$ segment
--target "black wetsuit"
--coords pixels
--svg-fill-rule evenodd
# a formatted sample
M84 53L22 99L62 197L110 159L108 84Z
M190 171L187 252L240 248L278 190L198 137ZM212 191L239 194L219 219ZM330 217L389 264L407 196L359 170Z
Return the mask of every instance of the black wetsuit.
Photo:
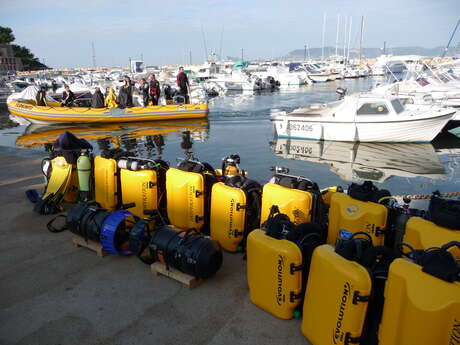
M38 106L46 106L46 92L44 91L38 91L38 92L36 96L36 102Z
M186 73L184 72L180 72L177 76L177 84L179 87L179 94L185 98L185 103L188 104L189 102L188 90L189 86L189 81Z
M158 105L158 101L160 96L161 91L159 82L156 80L152 80L150 81L149 82L149 92L151 100L153 105Z
M147 82L139 87L139 89L142 95L144 106L148 106L149 98L149 85Z
M121 108L132 107L133 105L132 89L132 85L131 84L127 85L125 83L120 89L119 95L118 98L119 107Z
M72 106L74 102L75 98L75 96L74 94L70 89L69 92L65 91L63 93L62 99L61 106Z
M91 108L103 108L105 107L104 102L104 97L101 91L95 91L95 92L92 96Z

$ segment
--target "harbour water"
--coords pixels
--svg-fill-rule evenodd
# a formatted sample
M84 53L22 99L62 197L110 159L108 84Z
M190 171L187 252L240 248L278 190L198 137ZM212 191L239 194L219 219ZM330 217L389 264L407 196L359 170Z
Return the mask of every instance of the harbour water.
M121 147L147 159L160 157L174 165L177 157L183 157L187 148L183 143L184 131L190 131L193 143L191 150L195 157L218 168L223 157L237 152L241 157L241 166L249 172L250 177L264 184L272 174L270 168L277 165L289 168L292 174L309 177L323 187L338 185L345 187L352 182L371 180L395 194L429 194L438 189L441 193L460 192L460 139L448 133L441 134L431 144L397 144L322 142L303 140L277 139L274 135L273 127L269 119L270 110L275 109L288 111L313 103L321 103L337 100L336 87L347 87L348 92L369 90L379 79L352 79L301 87L260 94L233 94L213 99L209 102L210 113L208 119L170 122L153 122L140 124L55 126L19 125L9 120L7 110L0 114L0 145L39 152L45 156L44 143L52 143L63 130L67 130L91 142L96 154L105 148Z

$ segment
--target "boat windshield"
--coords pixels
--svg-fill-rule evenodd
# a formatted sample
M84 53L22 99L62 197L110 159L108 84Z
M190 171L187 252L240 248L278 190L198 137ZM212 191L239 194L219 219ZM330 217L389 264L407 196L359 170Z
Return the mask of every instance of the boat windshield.
M388 109L385 103L365 103L357 110L357 115L385 115L389 113Z
M395 111L398 114L404 111L404 107L399 99L395 99L391 101L391 105L392 104Z

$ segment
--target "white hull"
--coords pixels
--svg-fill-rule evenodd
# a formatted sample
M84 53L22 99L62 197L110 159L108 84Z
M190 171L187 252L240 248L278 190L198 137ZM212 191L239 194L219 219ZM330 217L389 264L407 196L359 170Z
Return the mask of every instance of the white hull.
M445 112L444 115L436 115L419 118L407 119L402 118L396 121L379 122L375 121L367 121L363 120L358 122L340 122L326 121L319 119L315 120L307 115L302 117L298 115L294 116L280 116L272 119L275 125L276 132L279 137L285 137L305 139L359 142L431 142L453 116L453 112Z

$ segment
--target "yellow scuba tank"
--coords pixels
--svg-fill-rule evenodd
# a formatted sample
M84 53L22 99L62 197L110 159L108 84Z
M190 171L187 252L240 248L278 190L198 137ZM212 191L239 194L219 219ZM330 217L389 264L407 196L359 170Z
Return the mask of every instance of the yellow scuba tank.
M100 156L96 156L94 160L94 169L95 191L95 201L103 208L109 210L113 210L119 205L118 199L119 195L118 190L118 180L117 163L114 159L108 158L104 158Z
M415 249L428 249L434 247L438 247L443 244L453 241L460 241L460 230L454 230L439 226L432 222L418 217L411 217L406 224L405 233L403 238L403 242L408 244ZM455 259L460 260L460 248L452 247L452 254L457 258Z
M179 229L192 229L201 230L209 233L209 215L211 192L212 186L216 181L215 171L208 163L200 162L195 160L187 159L179 163L177 169L171 168L166 172L167 213L170 223Z
M320 209L322 204L319 195L318 185L305 177L288 175L289 171L287 168L282 168L274 167L275 173L270 182L264 185L262 196L261 224L267 220L271 210L272 206L277 205L281 213L288 215L291 220L296 224L300 224L306 222L315 221L319 216Z
M385 240L385 232L387 227L388 209L383 205L376 202L378 200L389 195L389 192L382 190L378 190L370 183L365 182L362 186L353 184L349 188L349 195L338 193L334 193L331 198L331 202L329 212L329 222L327 243L333 245L335 244L339 237L339 232L343 231L351 233L362 232L368 233L372 237L373 245L383 245Z
M460 268L458 263L448 251L450 246L455 246L459 249L460 242L452 242L440 248L433 248L423 253L418 253L416 262L405 259L397 259L391 264L385 288L385 300L379 333L379 345L407 345L460 344Z
M263 230L257 229L249 233L247 241L247 277L251 302L275 316L284 319L291 319L301 304L312 253L315 247L323 243L320 227L316 224L308 223L296 225L284 214L275 215L273 211L268 220L264 223Z
M214 184L212 188L210 216L210 234L213 239L219 242L222 248L228 251L234 252L238 250L240 244L245 245L244 243L248 233L259 226L261 193L261 187L256 181L250 180L240 175L234 175L234 176L226 178L225 183L221 182Z
M144 212L148 210L158 210L162 211L164 216L164 208L166 204L165 176L168 166L166 162L159 160L156 161L152 160L130 157L118 160L118 166L120 169L120 179L122 199L122 204L127 204L134 203L136 206L126 209L142 219L147 216Z

